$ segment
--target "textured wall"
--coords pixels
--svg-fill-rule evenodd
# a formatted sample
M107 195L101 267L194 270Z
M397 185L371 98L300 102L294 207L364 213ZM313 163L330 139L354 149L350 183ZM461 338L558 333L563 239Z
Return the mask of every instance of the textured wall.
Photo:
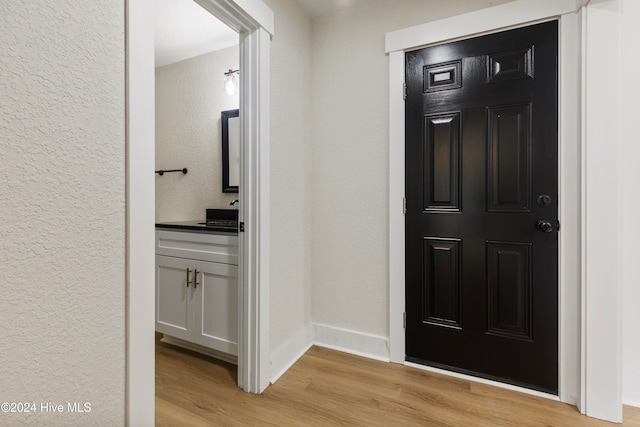
M188 168L188 174L171 173L160 176L156 174L156 222L204 219L206 208L230 208L229 203L238 198L238 194L222 193L221 132L220 112L239 108L239 95L229 96L223 90L224 71L239 69L239 47L235 46L165 66L156 69L156 170Z
M3 0L0 4L0 178L0 282L3 288L0 303L0 402L36 402L37 412L30 414L0 413L0 425L90 426L123 425L125 396L125 186L124 1L89 2L76 0L35 0L31 1ZM91 413L67 414L67 402L91 403ZM40 412L40 403L64 404L64 414Z
M275 13L276 32L271 45L271 272L270 304L271 308L271 351L276 350L289 338L310 324L311 308L311 140L311 98L310 94L311 38L311 21L295 2L289 0L264 0Z
M313 247L312 278L313 282L312 317L314 322L388 337L388 159L389 108L388 103L388 60L384 52L384 33L391 31L503 3L510 0L403 0L375 3L318 19L313 24L312 50L313 172Z

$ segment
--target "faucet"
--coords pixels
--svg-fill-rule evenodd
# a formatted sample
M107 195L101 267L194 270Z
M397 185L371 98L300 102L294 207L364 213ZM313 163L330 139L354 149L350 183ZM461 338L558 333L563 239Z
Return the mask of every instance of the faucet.
M235 200L233 200L230 204L230 206L232 206L236 204L237 203L239 203L239 200L237 199Z

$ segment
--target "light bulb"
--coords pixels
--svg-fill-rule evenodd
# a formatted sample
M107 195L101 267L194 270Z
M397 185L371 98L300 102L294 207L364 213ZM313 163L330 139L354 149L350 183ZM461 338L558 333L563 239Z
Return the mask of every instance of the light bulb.
M238 82L235 73L230 72L225 75L224 82L224 89L227 95L231 96L234 95L238 87Z

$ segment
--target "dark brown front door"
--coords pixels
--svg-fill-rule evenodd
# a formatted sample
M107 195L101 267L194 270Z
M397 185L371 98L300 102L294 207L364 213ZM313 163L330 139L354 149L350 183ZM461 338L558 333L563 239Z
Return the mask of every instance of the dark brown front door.
M505 382L555 394L558 389L558 264L557 80L558 24L554 21L542 24L423 49L406 54L407 97L406 102L406 359L411 361Z

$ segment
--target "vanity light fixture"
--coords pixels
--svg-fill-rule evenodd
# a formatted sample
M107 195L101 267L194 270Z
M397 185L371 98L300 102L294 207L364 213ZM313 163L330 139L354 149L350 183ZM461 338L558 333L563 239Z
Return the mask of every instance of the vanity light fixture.
M229 69L229 71L224 73L225 77L224 78L224 89L227 94L231 96L235 94L238 87L239 74L239 70L233 70Z

